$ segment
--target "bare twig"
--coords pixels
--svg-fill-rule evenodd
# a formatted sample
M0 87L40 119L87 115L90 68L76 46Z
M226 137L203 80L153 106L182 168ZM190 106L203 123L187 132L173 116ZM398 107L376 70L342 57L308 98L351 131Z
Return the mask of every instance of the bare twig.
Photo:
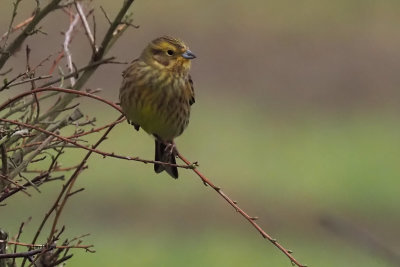
M116 58L114 57L108 57L110 58L103 59L92 63L73 72L62 77L46 83L40 86L41 87L47 87L54 84L59 82L63 80L63 79L67 79L75 76L82 72L86 71L94 67L104 64L115 63L112 61Z
M5 35L5 39L4 43L3 48L7 46L7 42L10 34L11 33L12 25L17 14L17 10L19 5L22 0L15 0L17 1L13 3L13 8L12 15L8 29L8 31L3 35ZM2 50L1 48L0 50Z
M49 4L42 9L38 12L37 12L32 20L26 27L21 34L19 34L11 44L4 48L4 52L0 57L0 69L2 68L10 56L15 53L15 51L19 49L23 42L28 36L34 32L35 28L40 21L45 17L52 11L56 9L61 1L62 0L53 0L49 2Z
M74 67L73 65L71 51L70 53L69 47L70 41L71 43L72 34L77 23L78 23L79 17L79 13L75 14L73 19L66 33L65 32L65 37L63 45L64 51L65 56L66 54L67 61L67 65L70 73L74 72ZM76 77L72 76L70 78L71 87L73 87L75 84L75 78Z
M75 6L79 15L85 30L86 36L88 37L91 48L92 48L93 54L97 52L97 48L95 42L94 36L91 31L89 24L84 13L83 8L80 1L75 1Z
M77 133L73 135L66 137L68 139L73 139L84 136L99 132L113 125L115 125L125 121L125 117L120 118L122 119L117 120L100 127L83 132ZM41 144L43 142L31 142L31 143L18 146L9 149L5 152L9 152L24 148L37 146ZM54 140L51 142L55 142L58 143L62 141L58 140ZM54 171L57 171L59 169L54 169ZM58 171L64 171L65 169L61 170Z
M16 96L11 98L2 104L0 106L0 111L2 110L12 103L28 95L40 92L49 91L54 91L84 96L92 98L102 102L112 107L121 113L122 113L122 111L120 107L112 102L93 94L80 91L72 90L74 89L69 89L53 87L46 87L44 88L38 88L30 91L24 92L21 93Z
M4 144L3 142L0 146L1 157L2 163L2 173L5 177L8 173L8 162L7 158L6 149Z
M52 75L43 75L41 76L34 77L26 79L25 79L21 81L15 82L7 86L6 88L9 88L19 85L32 82L33 81L48 79L52 77Z
M47 179L50 181L49 177L49 173L43 173L26 183L20 187L11 189L7 192L2 191L4 192L0 195L0 203L9 197L22 190L27 187L31 186L31 184L35 184L37 187L42 180Z
M102 6L100 6L100 8L104 15L106 19L111 26L112 22L106 12Z
M6 241L0 240L0 243L6 242L6 243L18 246L28 247L33 248L45 248L49 245L38 244L35 244L25 243L17 241ZM93 247L93 245L64 245L58 246L54 245L54 248L58 248L62 249L71 248L88 249Z
M126 156L118 155L112 152L105 152L89 147L80 144L67 138L46 130L39 127L28 124L13 120L4 119L0 118L0 121L21 126L23 127L30 128L54 137L67 143L73 144L77 147L96 153L105 157L109 157L121 159L130 161L134 161L141 162L146 164L150 163L177 167L179 168L190 169L194 168L194 165L181 165L164 162L152 160L148 160L137 157ZM117 119L120 120L122 116Z
M17 188L18 188L24 193L28 196L30 196L32 195L27 192L25 187L20 185L20 184L17 183L10 179L6 176L2 175L0 175L0 178L3 179L9 183L13 184Z
M34 98L31 99L25 102L11 108L9 112L4 115L3 118L6 118L18 112L22 111L27 107L29 106L35 101ZM58 94L60 92L53 92L49 94L41 97L40 96L39 101L41 101L45 99L49 98Z
M58 166L56 166L49 171L53 172L65 172L69 171L74 170L79 166L77 164L76 166L66 167L67 168L62 168ZM42 170L26 170L23 172L28 173L42 173L46 171ZM88 167L86 166L82 169L86 169Z
M0 259L11 258L29 258L38 254L40 254L56 249L84 249L89 252L95 252L90 249L94 246L92 245L69 245L63 246L49 245L39 245L23 243L10 241L4 241L9 244L13 244L21 246L24 246L32 248L39 247L38 249L26 251L26 252L13 253L5 254L0 254ZM0 244L1 243L5 242L2 240L0 240Z
M31 86L31 90L32 90L36 87L35 84L35 80L31 79L34 78L34 71L31 70L30 63L30 54L31 50L27 44L26 49L26 71L27 75L30 80ZM36 108L36 116L35 120L37 120L39 116L40 110L40 105L38 99L38 97L36 93L33 94L36 106L33 103L31 106L31 114L33 114L33 110Z
M80 137L94 133L96 133L102 130L111 126L111 125L115 125L120 123L126 120L125 117L122 117L121 119L114 121L101 127L94 129L81 133L75 134L71 136L68 137L68 139L72 139Z
M0 39L0 41L4 40L8 35L20 29L25 26L29 23L31 22L34 17L35 16L32 16L28 18L23 21L12 28L11 31L8 31L3 34Z
M60 120L47 123L43 121L41 121L42 125L47 125L47 130L51 132L62 129L64 127L69 125L73 122L83 117L83 115L79 109L75 109L72 113L67 115L63 118ZM29 147L19 151L18 151L13 155L11 159L15 162L20 162L23 155L29 153L35 149L34 147ZM37 142L42 141L46 138L47 134L36 134L36 136L31 139L28 140L29 144L31 142ZM20 136L14 136L15 134L14 133L7 141L7 146L9 147L14 143L20 140ZM27 131L27 129L23 129L22 131Z
M18 241L19 243L19 239L22 233L23 229L23 228L25 225L27 223L33 218L31 217L29 217L27 222L23 222L21 224L17 235L15 239L17 243ZM17 244L15 244L13 253L16 253L17 251ZM15 257L12 264L15 265Z
M9 174L9 178L12 179L27 167L30 162L40 153L43 148L49 144L54 137L53 136L49 136L41 145L39 145L37 149L31 154L16 168Z
M0 254L0 259L13 258L29 258L36 255L44 252L45 251L49 251L55 248L56 247L53 247L49 248L42 248L28 251L24 252L14 253L4 254Z
M3 85L0 89L0 92L10 87L8 86L13 83L17 80L25 75L25 73L21 73L19 74L15 77L8 81L7 78L5 81L4 79Z

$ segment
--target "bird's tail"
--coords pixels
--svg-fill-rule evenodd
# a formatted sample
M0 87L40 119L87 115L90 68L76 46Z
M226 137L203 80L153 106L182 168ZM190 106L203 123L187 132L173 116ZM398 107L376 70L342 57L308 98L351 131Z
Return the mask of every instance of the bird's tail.
M174 164L176 164L175 156L175 152L170 153L170 151L166 151L166 147L167 147L165 143L156 139L155 142L155 161L159 161ZM154 170L157 174L165 170L170 176L176 179L178 178L178 171L176 166L172 166L159 164L155 163L154 166Z

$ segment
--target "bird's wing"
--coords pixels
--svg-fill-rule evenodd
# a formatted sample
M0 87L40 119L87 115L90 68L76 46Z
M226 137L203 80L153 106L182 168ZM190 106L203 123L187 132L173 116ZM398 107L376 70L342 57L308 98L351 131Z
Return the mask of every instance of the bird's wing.
M193 81L190 75L189 75L188 79L190 90L190 94L191 92L189 101L190 105L191 105L195 103L195 94L194 90Z

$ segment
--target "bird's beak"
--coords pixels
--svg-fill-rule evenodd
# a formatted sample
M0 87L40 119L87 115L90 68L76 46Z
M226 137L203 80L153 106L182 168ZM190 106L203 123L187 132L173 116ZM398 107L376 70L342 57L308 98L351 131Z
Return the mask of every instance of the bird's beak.
M183 58L188 59L193 59L197 57L189 50L186 50L182 55Z

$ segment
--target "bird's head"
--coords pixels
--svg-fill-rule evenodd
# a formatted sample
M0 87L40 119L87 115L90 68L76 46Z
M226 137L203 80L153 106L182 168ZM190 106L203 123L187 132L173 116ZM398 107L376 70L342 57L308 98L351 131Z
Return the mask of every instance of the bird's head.
M190 61L196 57L181 40L171 37L167 36L163 36L156 39L149 43L148 45L144 50L141 55L141 59L148 64L161 70L167 70L177 74L184 74L188 73L191 64Z

